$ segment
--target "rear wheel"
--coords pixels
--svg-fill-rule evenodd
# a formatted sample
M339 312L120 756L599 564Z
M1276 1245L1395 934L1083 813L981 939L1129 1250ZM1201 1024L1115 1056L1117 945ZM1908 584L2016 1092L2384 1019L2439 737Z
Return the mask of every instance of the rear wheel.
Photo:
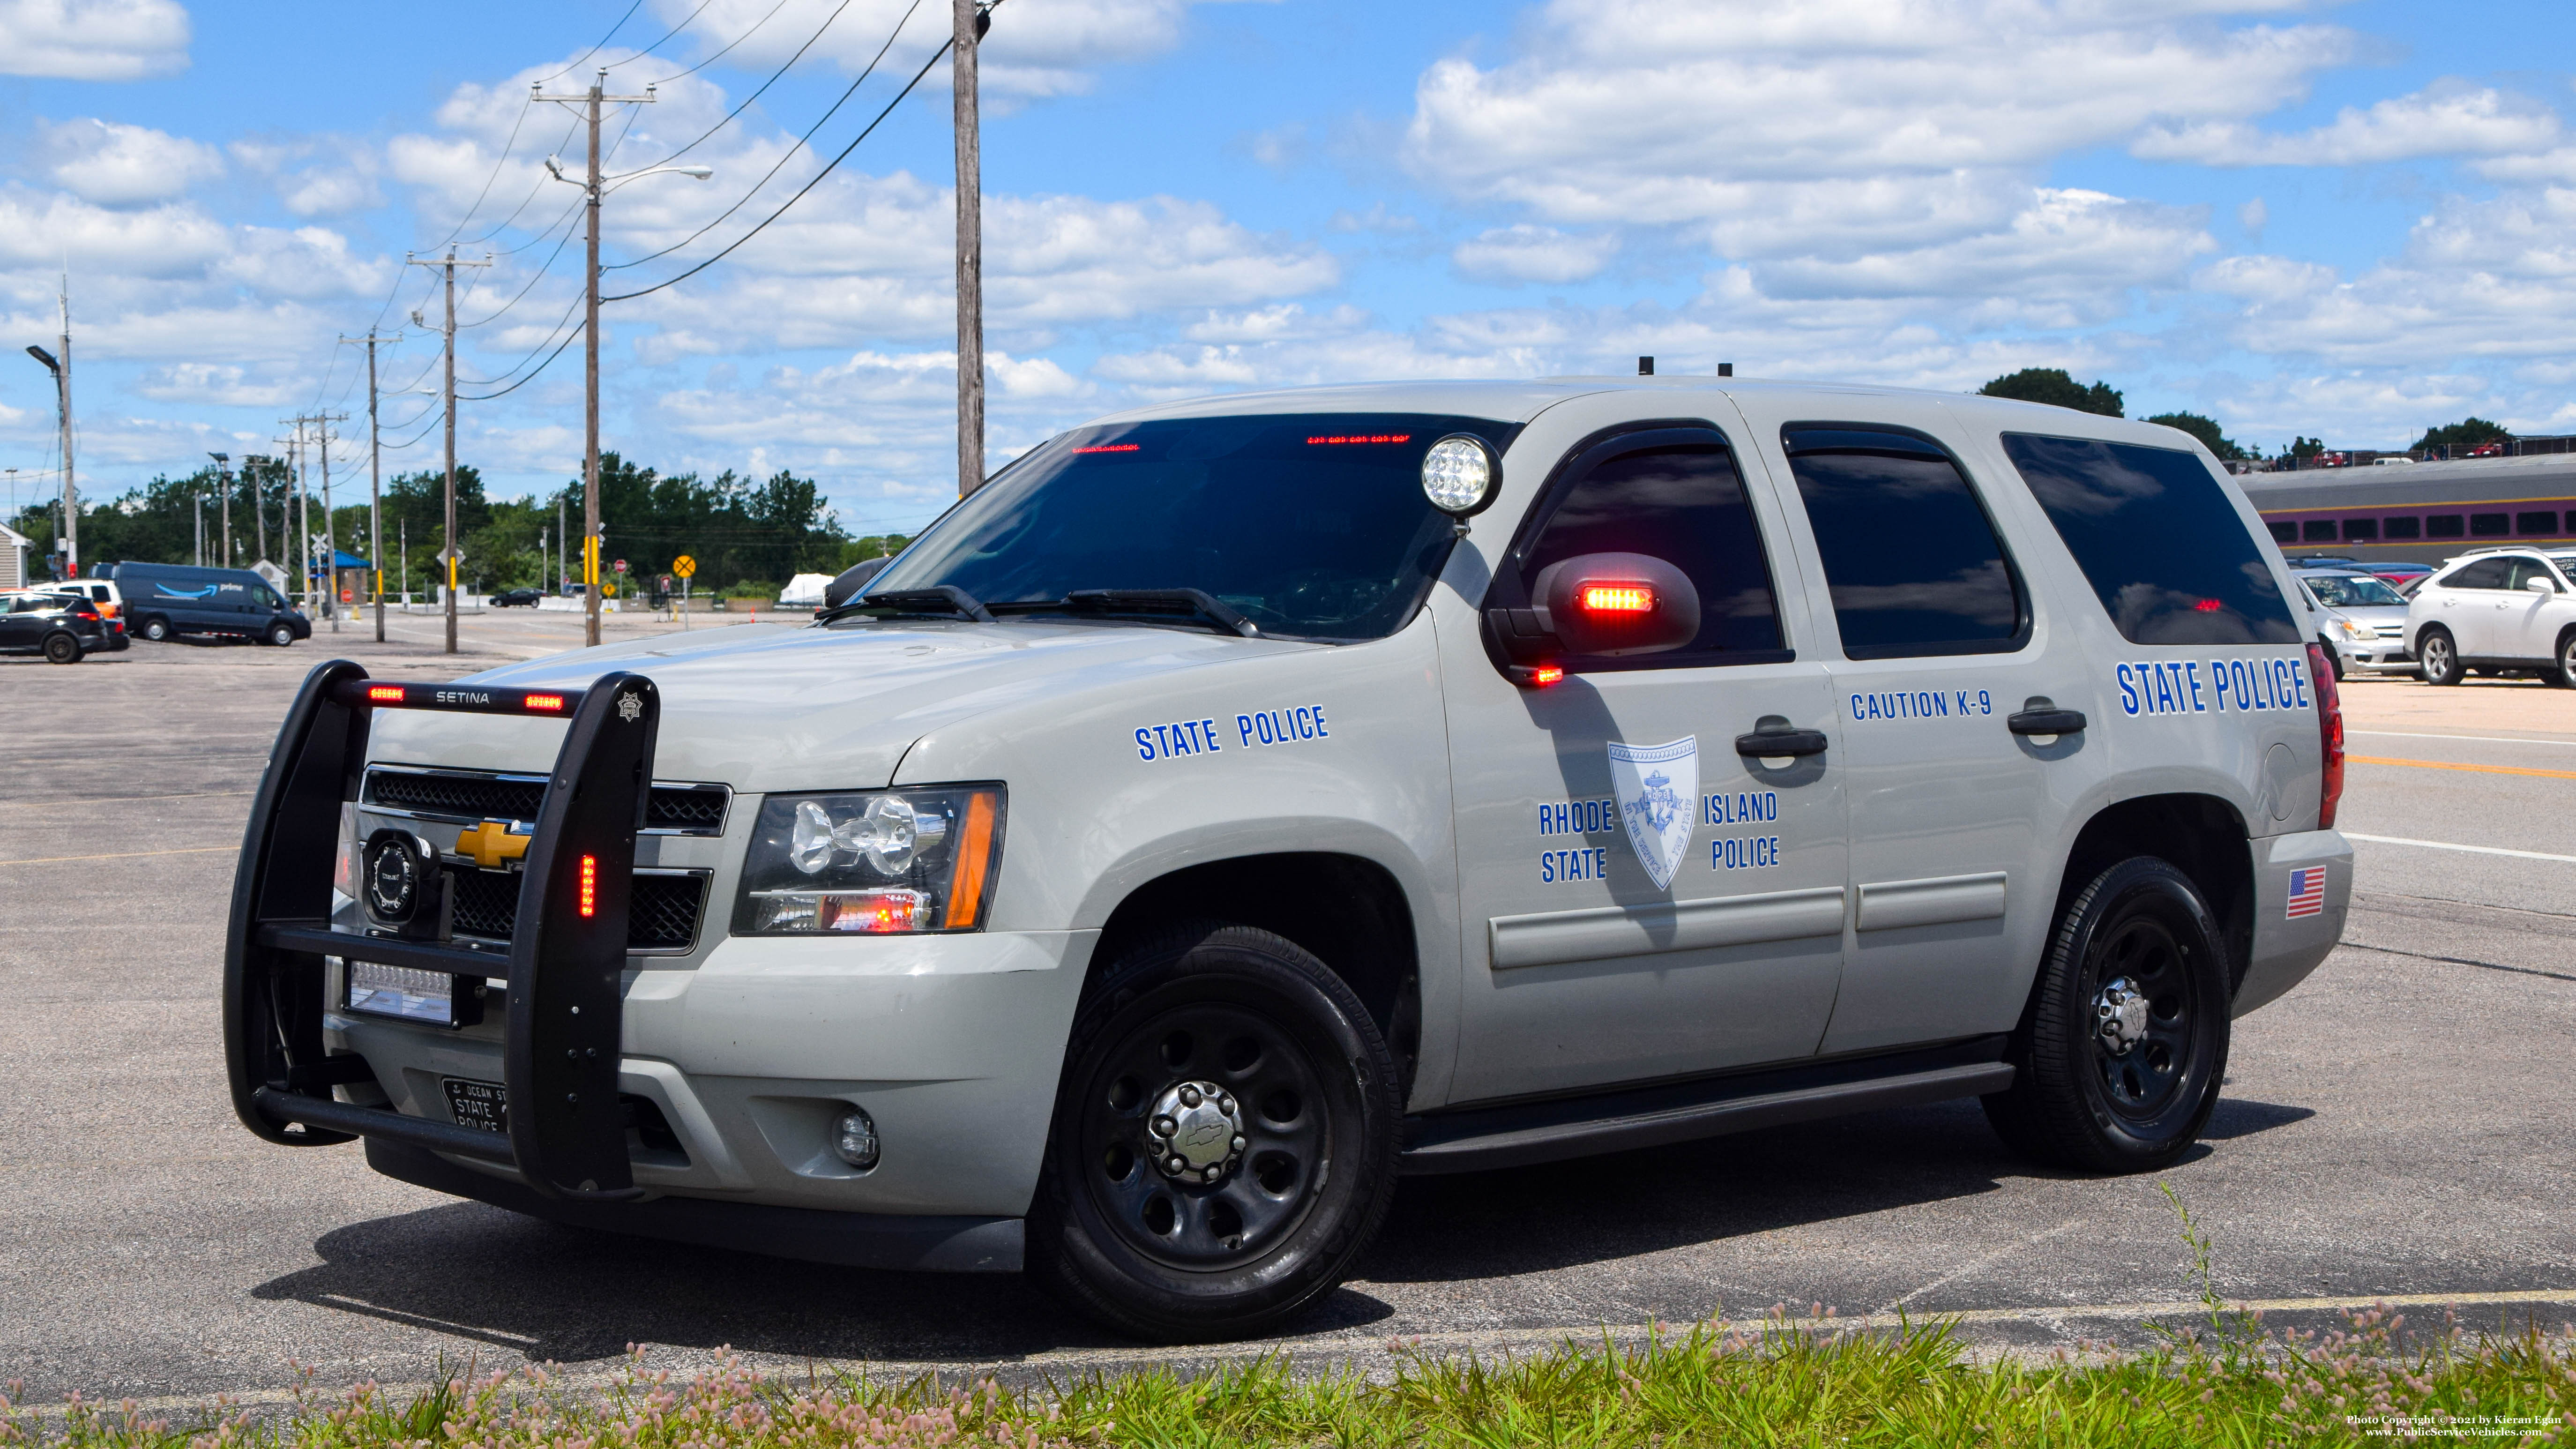
M55 633L46 638L42 647L43 657L49 662L57 664L73 664L81 661L84 652L78 640L68 633Z
M146 639L156 642L167 641L174 633L168 619L158 616L145 618L141 627L141 632Z
M2426 683L2442 686L2454 686L2462 682L2466 672L2459 657L2455 643L2446 630L2436 624L2423 629L2418 641L2417 655Z
M2070 904L2010 1051L2018 1071L2010 1089L1982 1099L1990 1120L2009 1146L2042 1162L2094 1172L2121 1173L2161 1169L2193 1145L2219 1098L2229 1042L2227 977L2218 929L2196 885L2170 862L2144 855L2123 861L2098 875Z
M1163 1342L1247 1336L1295 1315L1338 1284L1373 1236L1393 1196L1400 1104L1391 1052L1351 989L1312 955L1277 935L1240 926L1202 924L1173 930L1112 962L1088 996L1071 1033L1042 1182L1028 1222L1030 1266L1044 1284L1080 1310L1122 1332Z

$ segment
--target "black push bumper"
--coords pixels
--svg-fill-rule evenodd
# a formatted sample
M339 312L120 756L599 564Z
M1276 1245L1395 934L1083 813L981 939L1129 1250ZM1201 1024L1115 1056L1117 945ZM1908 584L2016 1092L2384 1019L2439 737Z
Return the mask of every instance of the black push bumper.
M514 1166L534 1198L613 1204L636 1199L619 1099L622 993L636 836L645 819L659 702L650 679L611 672L586 689L549 691L372 681L355 662L330 661L311 671L285 722L253 805L236 876L226 947L224 1022L231 1093L241 1122L267 1141L318 1146L359 1137ZM329 914L343 803L356 800L373 711L392 707L566 719L567 729L526 855L513 940L507 955L445 941L333 929ZM369 961L468 978L507 977L506 1134L334 1100L333 1086L371 1079L362 1058L324 1054L325 957Z

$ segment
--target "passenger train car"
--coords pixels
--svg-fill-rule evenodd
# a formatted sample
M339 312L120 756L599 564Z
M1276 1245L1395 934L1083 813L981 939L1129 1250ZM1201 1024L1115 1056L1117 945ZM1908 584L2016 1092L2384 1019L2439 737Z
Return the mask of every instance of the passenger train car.
M2576 454L2449 461L2393 466L2245 475L2237 479L2285 552L2319 548L2368 564L2399 560L2433 563L2476 547L2512 544L2558 547L2576 545Z

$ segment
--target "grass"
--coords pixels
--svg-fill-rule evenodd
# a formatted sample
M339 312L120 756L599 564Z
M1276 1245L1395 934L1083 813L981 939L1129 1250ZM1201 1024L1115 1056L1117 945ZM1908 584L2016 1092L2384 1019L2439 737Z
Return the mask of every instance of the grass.
M2272 1329L2216 1292L2209 1238L2171 1190L2206 1319L2185 1329L2156 1329L2156 1347L2137 1353L2088 1346L2039 1361L1972 1357L1948 1320L1854 1328L1818 1305L1801 1318L1780 1306L1755 1325L1708 1324L1494 1360L1426 1354L1394 1341L1391 1374L1297 1374L1278 1356L1197 1373L1166 1369L1096 1374L1014 1391L987 1379L956 1384L927 1376L888 1383L840 1370L772 1378L726 1354L718 1366L681 1381L636 1350L605 1387L574 1388L546 1367L447 1375L430 1391L396 1396L368 1383L333 1395L304 1382L287 1413L255 1417L218 1397L196 1412L163 1419L79 1399L38 1414L13 1382L0 1397L0 1449L928 1449L1069 1449L1073 1446L1402 1446L1408 1449L1501 1449L1505 1446L2140 1446L2381 1445L2429 1440L2576 1447L2576 1333L2467 1334L2447 1312L2438 1330L2418 1333L2386 1307L2350 1312L2337 1330Z

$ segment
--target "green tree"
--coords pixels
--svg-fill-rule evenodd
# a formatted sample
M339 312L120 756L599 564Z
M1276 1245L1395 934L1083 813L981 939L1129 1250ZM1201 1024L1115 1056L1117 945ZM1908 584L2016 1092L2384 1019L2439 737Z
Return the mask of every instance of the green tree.
M605 543L603 569L624 556L636 577L651 578L669 570L675 557L686 553L698 559L697 592L713 592L737 581L779 581L801 572L835 571L850 538L829 512L815 482L782 470L756 483L729 470L709 480L692 473L670 476L603 452L600 471L602 530ZM575 519L582 511L582 483L573 479L561 495Z
M2088 387L2076 382L2066 370L2053 368L2029 368L1992 380L1978 390L1981 395L2042 403L2111 417L2123 417L2123 393L2098 380Z
M2211 418L2186 411L2155 415L2144 420L2150 423L2171 427L2190 434L2203 443L2213 455L2222 460L2237 461L2248 457L2246 450L2225 436L2219 424Z
M2471 416L2455 424L2430 428L2413 446L2413 451L2426 451L2441 448L2450 448L2455 457L2474 447L2493 442L2510 442L2513 434L2497 423Z
M2301 436L2295 437L2288 450L2288 456L2295 460L2305 460L2320 456L2327 450L2320 439Z

